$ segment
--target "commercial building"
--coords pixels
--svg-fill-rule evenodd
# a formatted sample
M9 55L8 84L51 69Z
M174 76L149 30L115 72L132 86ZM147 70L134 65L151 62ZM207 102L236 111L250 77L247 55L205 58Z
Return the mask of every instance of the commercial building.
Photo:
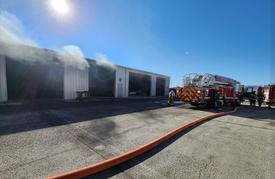
M30 47L23 47L26 48L32 48L32 55L36 55L33 59L29 60L27 55L23 57L3 54L0 54L0 102L5 102L11 100L48 99L52 98L69 100L77 98L77 91L88 91L91 97L112 97L123 98L131 96L164 96L168 95L169 85L169 77L164 75L148 72L116 65L111 65L111 66L98 63L94 60L88 59L84 59L88 62L89 66L83 68L79 68L73 65L66 65L59 59L56 52L49 50Z

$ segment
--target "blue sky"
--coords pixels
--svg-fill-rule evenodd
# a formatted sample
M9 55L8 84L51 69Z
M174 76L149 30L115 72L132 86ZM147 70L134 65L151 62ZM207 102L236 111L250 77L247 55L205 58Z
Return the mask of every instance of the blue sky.
M270 83L271 79L271 0L148 0L70 0L71 10L69 15L59 15L55 13L45 0L0 0L0 10L14 14L24 25L26 35L38 43L42 48L57 49L65 45L71 44L79 46L87 57L92 58L98 53L104 53L112 63L168 75L171 79L171 86L181 85L183 75L187 73L211 73L231 77L245 84L253 85Z

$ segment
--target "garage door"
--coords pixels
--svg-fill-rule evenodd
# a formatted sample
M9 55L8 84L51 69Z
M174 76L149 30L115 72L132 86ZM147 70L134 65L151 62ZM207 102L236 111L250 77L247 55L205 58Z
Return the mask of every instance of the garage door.
M165 94L165 79L163 78L157 77L156 80L156 96L164 96Z
M151 81L151 77L148 75L141 74L137 73L129 72L129 96L150 96Z
M63 83L64 69L62 66L55 64L43 64L36 62L31 63L24 61L13 60L8 57L6 62L7 72L7 80L8 98L12 100L23 99L49 98L63 98Z
M101 66L94 64L90 64L89 75L89 91L91 96L97 96L114 97L115 85L115 69L113 69L109 67Z

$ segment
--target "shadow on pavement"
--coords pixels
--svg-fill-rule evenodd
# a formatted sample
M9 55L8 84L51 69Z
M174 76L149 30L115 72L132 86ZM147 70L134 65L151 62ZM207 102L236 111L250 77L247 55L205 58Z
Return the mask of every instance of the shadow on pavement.
M261 107L255 106L257 107L253 107L246 105L242 105L238 107L242 107L236 112L229 115L234 116L246 118L257 120L275 120L275 108L269 108L266 106ZM218 110L212 107L200 107L190 106L189 110L196 110L208 112L216 113L229 111L234 109L234 107L230 106L225 106L222 110ZM179 106L179 108L182 108L184 106Z
M106 100L90 101L74 102L52 101L51 100L47 101L28 103L23 105L7 106L0 106L0 135L6 135L21 132L34 130L80 122L86 121L119 115L156 109L163 108L167 107L166 101L159 99L104 99ZM108 119L107 122L103 123L94 130L99 133L114 130L115 126L114 122Z
M235 116L242 117L255 120L275 120L275 110L274 108L262 107L257 107L243 106L243 108L232 115Z
M161 144L149 151L145 153L130 160L118 165L106 170L92 175L87 177L84 178L86 179L90 179L105 178L109 178L116 175L141 163L155 155L167 147L171 144L175 142L175 141L189 132L193 129L208 121L201 122L203 123L198 124L187 130L185 130L169 139L165 142ZM125 173L126 175L128 174L126 173Z
M92 178L108 178L114 176L143 162L161 151L181 137L188 133L189 132L193 129L203 124L208 121L205 121L193 127L178 134L162 144L151 150L135 158L116 166L101 172L95 174L85 178L89 179ZM242 106L242 108L237 112L230 115L235 116L249 118L255 120L262 120L269 119L274 120L275 114L275 109L273 108L263 108L256 107ZM216 110L212 108L199 107L191 107L188 109L195 110L199 110L217 113L222 111L220 111ZM232 107L224 107L223 111L227 111L232 110ZM185 106L175 106L181 108L185 108Z

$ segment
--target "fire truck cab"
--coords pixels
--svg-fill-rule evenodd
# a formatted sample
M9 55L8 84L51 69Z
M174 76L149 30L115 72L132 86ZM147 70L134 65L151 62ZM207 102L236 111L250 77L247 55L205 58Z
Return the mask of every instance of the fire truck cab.
M204 105L213 106L215 101L215 96L218 91L224 95L224 102L228 104L239 104L240 102L241 87L240 82L237 81L230 78L224 77L222 76L209 74L207 73L203 75L192 73L193 74L188 74L184 76L183 81L183 87L177 88L177 93L176 91L177 98L187 103L189 103L196 106L200 105Z

